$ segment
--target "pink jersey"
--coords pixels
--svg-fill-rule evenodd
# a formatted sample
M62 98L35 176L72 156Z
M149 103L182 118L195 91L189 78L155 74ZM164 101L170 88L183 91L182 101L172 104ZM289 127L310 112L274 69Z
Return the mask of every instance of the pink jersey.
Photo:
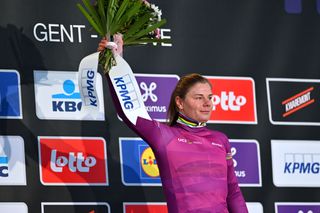
M227 137L222 133L217 131L213 131L204 126L200 127L193 127L180 123L170 126L159 122L138 117L135 125L131 123L126 117L115 94L115 90L108 78L111 92L119 115L128 126L150 145L155 155L159 169L163 188L166 198L169 213L247 213L248 211L234 172L233 162L230 150L230 145Z

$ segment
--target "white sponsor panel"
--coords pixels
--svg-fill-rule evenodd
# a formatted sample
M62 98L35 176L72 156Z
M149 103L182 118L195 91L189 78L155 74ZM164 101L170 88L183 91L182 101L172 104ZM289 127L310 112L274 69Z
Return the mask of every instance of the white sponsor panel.
M28 208L26 204L22 202L0 202L0 212L3 213L28 213Z
M99 109L97 113L92 113L88 110L84 110L84 106L83 108L78 84L78 72L62 71L34 71L35 92L36 112L38 118L41 119L66 120L98 120L102 121L105 120L104 109L102 78L100 74L96 75L97 80L96 85L97 94L99 101Z
M246 202L246 203L249 213L263 213L263 207L261 203L257 202Z
M279 187L320 187L320 141L294 140L271 140L272 159L273 179L274 184Z
M26 185L26 174L25 159L24 142L22 137L18 136L0 136L0 185Z

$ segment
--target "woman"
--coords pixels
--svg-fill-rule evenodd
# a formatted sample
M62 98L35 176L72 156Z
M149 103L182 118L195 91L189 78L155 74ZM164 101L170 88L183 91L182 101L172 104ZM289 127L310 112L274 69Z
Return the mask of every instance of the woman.
M168 125L161 123L151 119L147 119L142 116L137 116L135 123L130 122L124 111L121 107L116 95L116 89L109 78L109 86L117 110L119 115L127 125L149 144L155 155L159 169L164 192L166 197L168 209L169 213L247 213L248 211L237 181L234 171L232 156L230 150L230 145L226 136L221 132L210 130L206 127L206 122L209 120L212 109L212 87L209 81L205 78L198 74L191 74L181 78L178 83L172 94L168 111L169 123ZM98 52L104 49L108 42L104 38L99 45Z

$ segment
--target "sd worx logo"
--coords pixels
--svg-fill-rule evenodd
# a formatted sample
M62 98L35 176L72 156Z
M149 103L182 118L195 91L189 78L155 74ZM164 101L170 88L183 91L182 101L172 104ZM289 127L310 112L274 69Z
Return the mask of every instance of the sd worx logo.
M41 181L45 185L108 185L106 150L106 145L103 138L86 138L64 137L38 137L39 148L40 170Z
M278 125L320 125L319 115L318 117L320 107L319 103L320 91L320 80L312 79L295 79L273 78L266 78L267 89L268 99L269 115L270 123Z

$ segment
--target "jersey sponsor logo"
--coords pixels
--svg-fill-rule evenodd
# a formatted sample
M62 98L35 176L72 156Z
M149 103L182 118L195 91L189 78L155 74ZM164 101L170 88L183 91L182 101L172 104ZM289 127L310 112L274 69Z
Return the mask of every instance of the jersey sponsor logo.
M246 202L246 207L247 205L248 211L250 213L263 213L263 207L261 203L257 202Z
M235 170L236 175L239 183L239 186L244 187L261 187L262 185L261 174L260 151L258 142L254 140L249 140L231 139L230 141L232 158Z
M159 213L166 213L168 212L166 203L160 202L126 202L124 203L123 204L123 212L126 213L150 213L154 212Z
M297 213L315 213L320 212L320 203L314 202L276 202L275 205L275 212L278 213L286 213L290 212Z
M82 102L80 96L77 77L78 72L47 71L46 71L34 71L35 85L36 111L38 118L43 119L70 120L104 120L104 106L103 101L99 102L99 113L93 116L90 112L82 109ZM100 75L97 75L97 83L98 99L103 100L102 80ZM91 104L96 104L94 99Z
M311 187L320 187L320 150L320 145L319 141L301 141L279 140L271 140L272 155L273 181L276 186Z
M21 94L20 81L20 77L19 73L15 70L0 70L0 120L1 118L10 119L22 119L22 109Z
M208 123L230 123L253 124L257 124L256 106L255 93L255 87L253 78L243 77L224 77L206 76L213 86L212 90L213 94L212 100L213 106L211 117Z
M104 202L42 202L41 205L41 213L46 213L67 212L72 212L91 213L110 213L110 207L108 203Z
M159 174L159 170L157 164L157 162L151 149L141 138L119 138L120 153L121 165L122 181L124 185L137 186L161 186L161 182Z
M151 118L160 121L166 121L168 108L172 91L173 91L180 77L176 75L170 75L148 74L135 74L142 96L146 109Z
M105 141L103 138L75 137L44 137L40 136L38 139L39 146L40 172L41 180L44 185L108 185L106 147Z
M312 125L316 126L320 125L319 116L318 117L320 107L318 99L320 91L319 85L320 80L312 79L295 79L273 78L266 78L267 90L268 98L269 118L271 123L277 125Z
M24 141L20 136L0 136L0 185L26 185L26 171L25 162Z
M17 212L15 213L28 213L28 208L26 204L22 202L0 202L0 212L7 213L11 212L13 213Z

